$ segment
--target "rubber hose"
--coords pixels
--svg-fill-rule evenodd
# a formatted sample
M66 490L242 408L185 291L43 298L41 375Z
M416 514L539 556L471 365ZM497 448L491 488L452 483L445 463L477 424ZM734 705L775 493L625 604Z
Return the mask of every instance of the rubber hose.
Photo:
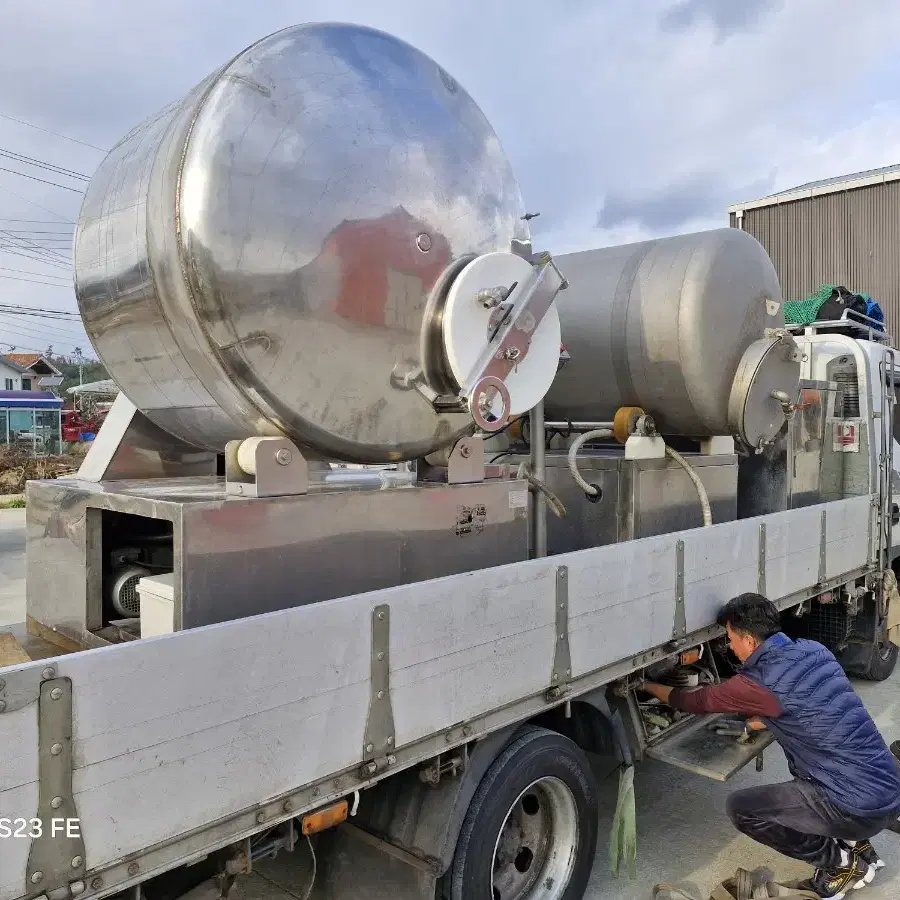
M591 440L606 439L614 437L612 429L604 428L587 432L579 436L572 444L568 453L568 465L573 478L580 488L589 496L595 496L599 493L599 489L585 481L578 470L577 461L578 454L584 444Z
M684 469L695 486L701 506L703 518L703 526L707 527L712 525L712 518L711 509L707 492L701 480L694 469L687 461L684 457L672 448L666 445L665 449L666 455L677 463Z

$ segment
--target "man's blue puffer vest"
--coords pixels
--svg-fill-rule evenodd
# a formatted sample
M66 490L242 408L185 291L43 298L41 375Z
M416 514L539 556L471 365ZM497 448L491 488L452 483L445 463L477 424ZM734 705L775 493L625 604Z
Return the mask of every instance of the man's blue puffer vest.
M873 818L900 812L900 768L833 654L821 644L806 640L795 641L778 632L763 643L744 664L740 673L771 691L777 698L783 711L779 718L764 721L784 750L793 776L817 784L834 804L855 816Z

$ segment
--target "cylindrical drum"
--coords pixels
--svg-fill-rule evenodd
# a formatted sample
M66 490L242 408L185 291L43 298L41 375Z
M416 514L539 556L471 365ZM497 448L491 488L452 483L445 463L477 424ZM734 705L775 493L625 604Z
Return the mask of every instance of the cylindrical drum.
M610 421L620 406L640 406L653 415L661 433L697 437L732 434L728 419L729 396L737 367L746 349L770 328L785 327L779 282L768 254L754 237L740 230L729 228L559 256L557 262L570 284L557 303L562 326L562 339L571 359L560 371L544 403L548 419Z
M194 446L221 451L228 440L282 434L319 454L364 463L416 458L441 448L473 425L469 414L438 412L414 386L422 354L424 309L441 276L466 258L530 241L520 191L495 133L471 97L447 72L415 48L371 28L332 24L291 27L255 44L208 77L185 98L133 130L111 151L90 183L75 235L76 291L85 326L98 355L125 395L157 425Z

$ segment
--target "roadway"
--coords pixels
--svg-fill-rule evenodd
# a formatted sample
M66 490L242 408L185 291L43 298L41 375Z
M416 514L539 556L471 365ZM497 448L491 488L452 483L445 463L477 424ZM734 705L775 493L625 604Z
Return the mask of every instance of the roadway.
M615 775L602 780L602 814L596 862L586 900L649 900L653 886L661 881L674 882L699 900L707 900L713 886L739 868L766 868L782 879L805 877L809 869L775 854L735 833L724 812L725 797L731 789L789 778L781 751L773 747L767 752L765 770L758 774L752 765L725 786L651 760L639 766L635 778L638 831L637 877L632 882L626 874L614 879L610 872L606 841L616 800L617 783ZM0 626L25 621L25 518L23 510L0 510ZM888 741L900 738L900 670L890 681L880 684L857 682L855 686ZM852 895L863 900L895 900L900 894L900 838L888 832L874 842L886 864L872 885ZM277 886L291 890L293 860L284 857L260 867L261 876L245 892L255 900L286 900L292 896ZM600 776L608 775L608 769L598 768Z

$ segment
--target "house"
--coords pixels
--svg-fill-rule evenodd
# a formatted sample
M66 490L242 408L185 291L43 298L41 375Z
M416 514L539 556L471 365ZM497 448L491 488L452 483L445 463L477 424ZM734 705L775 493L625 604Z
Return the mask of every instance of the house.
M46 377L61 377L63 373L40 353L10 353L0 357L0 363L11 363L20 369L20 382L14 387L6 387L11 379L15 382L15 377L3 372L4 390L38 390L40 379Z
M24 375L27 380L31 377L30 374L26 368L18 364L8 357L0 355L0 390L9 391L18 391L22 390L22 379Z

